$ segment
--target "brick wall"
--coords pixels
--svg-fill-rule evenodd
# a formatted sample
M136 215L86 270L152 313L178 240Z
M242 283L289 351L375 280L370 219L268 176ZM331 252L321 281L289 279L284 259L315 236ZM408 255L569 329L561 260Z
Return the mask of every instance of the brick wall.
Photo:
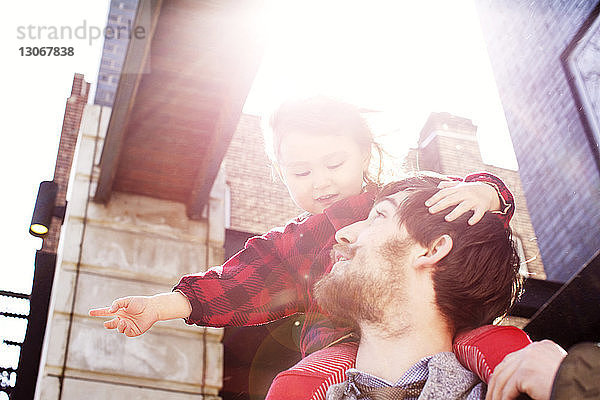
M61 206L65 204L68 185L81 120L85 104L87 103L90 87L90 83L86 82L82 74L75 74L74 76L71 94L66 103L66 107L63 122L53 180L58 184L58 189L56 201L56 205ZM43 240L42 250L52 253L56 253L58 246L60 230L62 221L54 216L48 235Z
M518 172L485 164L482 159L476 134L477 127L469 120L446 113L432 113L421 132L418 149L411 149L407 158L407 167L412 170L429 170L450 175L464 176L470 173L481 171L487 171L501 178L513 193L516 206L515 213L511 221L511 227L522 243L527 263L527 270L531 277L538 279L546 279L544 267L536 241L536 236L530 218L526 201Z
M579 112L562 65L561 56L585 21L599 6L597 1L586 0L570 1L517 1L501 2L486 0L476 2L483 31L516 154L523 186L549 280L565 281L595 254L600 247L600 174Z
M237 128L222 164L230 191L231 205L230 228L238 231L261 234L277 226L283 226L287 221L303 212L292 201L285 187L279 178L273 179L269 160L264 149L264 142L259 117L250 115L242 115Z

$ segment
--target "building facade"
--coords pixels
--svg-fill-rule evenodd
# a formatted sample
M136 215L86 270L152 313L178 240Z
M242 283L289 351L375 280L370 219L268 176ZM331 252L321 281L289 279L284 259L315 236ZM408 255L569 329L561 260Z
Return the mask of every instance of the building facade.
M600 166L598 152L600 137L597 123L600 119L599 96L600 54L598 50L600 41L599 2L584 0L557 1L547 0L530 2L478 0L476 5L519 166L519 171L548 280L565 282L595 256L600 248Z
M108 24L114 30L121 26L140 28L145 33L137 40L105 42L95 104L84 104L82 120L75 129L77 147L71 150L74 161L70 176L70 198L60 236L55 276L36 396L41 399L128 398L160 399L219 398L223 370L222 329L186 326L182 320L159 324L139 338L132 339L104 330L101 319L88 317L89 308L108 305L115 298L130 295L149 295L170 291L182 275L202 271L210 266L222 264L224 257L226 184L219 167L236 126L262 54L257 39L256 18L262 6L262 2L194 2L178 1L151 2L112 1Z
M87 103L83 111L70 182L70 199L61 235L48 325L36 394L38 399L123 399L137 398L162 399L217 398L222 378L222 361L221 330L186 326L182 320L160 323L141 337L133 339L104 330L101 319L88 317L88 309L111 304L113 299L129 295L149 295L169 291L182 274L200 271L207 266L221 263L223 259L224 221L224 179L215 180L209 203L209 217L198 220L189 220L183 203L118 192L105 205L93 201L100 157L111 112L111 108Z

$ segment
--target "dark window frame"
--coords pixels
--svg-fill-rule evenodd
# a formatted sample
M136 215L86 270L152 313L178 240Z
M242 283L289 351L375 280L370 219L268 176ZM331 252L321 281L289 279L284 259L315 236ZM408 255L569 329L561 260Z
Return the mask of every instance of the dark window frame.
M579 60L590 52L594 52L599 56L594 59L600 60L600 3L598 3L582 25L560 57L564 71L585 130L589 140L591 150L594 155L599 174L600 172L600 98L598 94L600 87L600 61L597 61L593 71L581 71ZM591 82L590 75L596 80Z

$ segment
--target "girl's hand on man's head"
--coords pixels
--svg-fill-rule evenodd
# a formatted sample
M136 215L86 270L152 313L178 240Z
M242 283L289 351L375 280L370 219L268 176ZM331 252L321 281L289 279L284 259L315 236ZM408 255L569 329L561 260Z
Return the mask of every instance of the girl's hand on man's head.
M480 221L486 211L496 211L500 209L500 201L497 191L490 185L480 182L442 181L437 187L441 189L424 203L429 209L430 213L434 214L444 210L450 207L455 206L444 218L448 221L453 221L466 212L473 211L473 215L469 218L468 223L473 225Z

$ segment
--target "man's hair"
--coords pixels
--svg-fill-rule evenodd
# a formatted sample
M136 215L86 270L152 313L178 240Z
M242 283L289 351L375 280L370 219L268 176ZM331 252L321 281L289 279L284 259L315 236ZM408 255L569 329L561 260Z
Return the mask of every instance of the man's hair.
M404 226L412 239L423 246L428 247L437 239L443 235L448 235L453 239L452 251L437 263L432 272L432 278L436 299L436 305L455 333L492 323L494 319L507 313L514 303L521 290L521 281L519 273L519 258L513 242L510 228L505 228L498 216L487 212L480 221L472 226L467 223L470 214L462 216L450 223L444 219L450 209L431 215L424 203L430 197L436 193L439 182L446 179L438 175L420 173L420 174L386 185L378 195L378 200L401 191L408 195L397 210L400 226Z

